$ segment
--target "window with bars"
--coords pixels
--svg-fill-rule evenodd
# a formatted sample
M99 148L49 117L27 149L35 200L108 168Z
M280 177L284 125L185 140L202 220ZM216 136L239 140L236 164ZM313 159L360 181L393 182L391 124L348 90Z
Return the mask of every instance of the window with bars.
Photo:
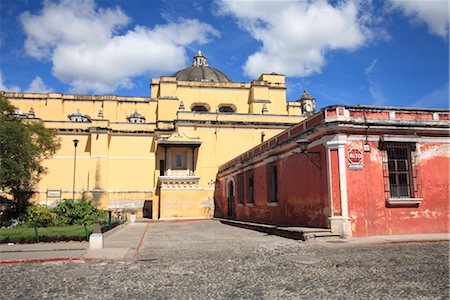
M238 174L237 176L238 194L238 201L240 204L244 204L244 185L243 174Z
M248 173L247 176L247 181L248 185L247 192L247 202L251 204L255 203L254 202L254 184L253 175L252 173Z
M273 165L269 167L269 184L270 196L269 201L273 203L274 202L278 202L278 181L277 166L275 165Z
M411 144L405 143L387 143L386 147L388 162L390 196L393 198L414 198L414 189L412 168L411 155Z

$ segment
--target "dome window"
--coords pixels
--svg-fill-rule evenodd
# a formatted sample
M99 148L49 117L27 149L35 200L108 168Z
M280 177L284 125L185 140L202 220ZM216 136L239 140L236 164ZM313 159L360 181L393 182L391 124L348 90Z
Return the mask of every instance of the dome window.
M236 112L236 109L234 105L220 105L218 109L219 112L222 113L232 113Z
M209 112L209 107L205 104L193 104L191 107L191 111L196 112Z

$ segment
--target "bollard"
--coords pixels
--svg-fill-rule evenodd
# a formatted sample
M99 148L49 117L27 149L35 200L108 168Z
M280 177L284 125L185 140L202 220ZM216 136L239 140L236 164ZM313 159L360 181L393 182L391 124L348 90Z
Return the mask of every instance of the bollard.
M97 221L94 226L94 228L93 232L90 236L89 241L89 248L92 249L102 249L104 240L100 225Z
M35 222L34 221L34 226L35 236L36 242L39 243L39 239L37 227L37 223Z
M87 226L88 225L84 224L84 228L86 241L89 241L88 231Z

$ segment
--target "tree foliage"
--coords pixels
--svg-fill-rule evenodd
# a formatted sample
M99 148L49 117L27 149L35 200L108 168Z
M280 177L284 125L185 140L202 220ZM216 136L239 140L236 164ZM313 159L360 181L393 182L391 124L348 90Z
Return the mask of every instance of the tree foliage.
M46 169L43 165L43 160L52 156L60 148L60 143L54 130L45 128L42 122L35 120L26 119L15 114L16 108L0 93L0 189L12 195L19 213L20 214L25 212L27 202L31 195L34 187L46 171Z
M32 205L27 208L27 214L26 221L30 224L35 223L39 225L40 226L48 226L52 224L54 219L53 213L52 212L47 206L43 205Z
M58 204L52 211L56 214L55 225L59 226L62 225L78 225L85 224L89 225L94 223L95 220L105 219L107 213L103 210L95 208L93 204L89 201L84 199L78 200L66 199Z

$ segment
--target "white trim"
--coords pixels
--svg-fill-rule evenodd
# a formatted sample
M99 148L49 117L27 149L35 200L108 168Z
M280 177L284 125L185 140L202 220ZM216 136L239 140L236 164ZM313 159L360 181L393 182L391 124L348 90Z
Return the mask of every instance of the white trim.
M325 143L327 149L338 149L341 147L345 146L345 145L347 141L347 136L345 135L336 135L332 136L326 136L329 138L325 140L321 143Z
M189 190L203 190L203 188L199 187L178 187L180 188L176 187L161 187L160 190Z
M328 191L329 211L329 216L332 217L333 217L333 208L332 189L332 175L331 164L331 160L330 151L332 150L327 148L326 151L326 155L327 171L327 175Z
M79 193L84 192L101 193L99 192L118 193L145 193L154 192L154 188L153 190L119 190L101 189L94 189L90 190L75 190L75 192ZM33 192L41 193L45 193L48 191L46 190L35 190ZM61 190L61 193L71 193L74 191L72 190Z
M107 158L115 160L154 160L156 159L155 156L145 157L116 157L110 156ZM94 157L93 155L92 157Z
M414 205L422 203L423 199L424 198L390 198L387 200L388 204L394 205L398 204L402 205L409 204Z
M413 136L404 136L388 135L384 135L383 138L384 141L401 142L425 142L422 138ZM448 138L444 138L434 139L435 140L440 140L441 142L448 143L450 142L450 137L446 137ZM427 140L427 142L431 142L429 141Z
M450 143L450 137L442 137L438 138L434 137L419 137L388 135L384 135L384 140L386 141L409 142L432 143ZM366 141L366 136L364 135L352 135L348 137L348 141ZM367 141L374 142L378 142L383 135L370 135L367 137ZM385 140L387 136L388 140Z
M278 206L279 204L279 202L267 202L267 206L274 207Z
M211 217L174 217L172 218L159 218L158 220L164 221L177 220L191 220L189 219L196 220L203 220L203 219L207 220L214 219Z
M339 173L340 183L340 193L341 209L341 213L342 217L347 218L348 216L348 203L347 192L346 171L346 166L345 149L345 145L339 145L338 148Z
M396 117L396 112L394 111L389 111L389 119L395 119Z
M155 160L155 156L147 157L119 157L103 155L82 156L78 156L77 154L77 160L80 159L102 158L106 158L114 160ZM74 159L74 156L53 156L49 159Z
M121 138L128 139L132 138L134 139L138 137L139 138L146 138L146 139L150 138L154 138L154 136L150 136L136 135L131 136L125 135L123 135L119 133L119 135L114 135L116 139L117 138ZM137 123L119 122L112 122L112 124L125 124L140 125L144 125L141 123ZM146 124L153 124L154 126L154 123L143 123Z

